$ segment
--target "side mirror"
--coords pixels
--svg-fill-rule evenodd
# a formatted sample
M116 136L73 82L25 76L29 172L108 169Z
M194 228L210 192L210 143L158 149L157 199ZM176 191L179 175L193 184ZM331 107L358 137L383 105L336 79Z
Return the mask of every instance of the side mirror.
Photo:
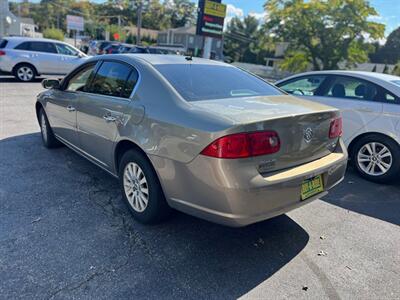
M42 82L42 86L46 89L59 89L60 87L60 81L56 79L44 79Z

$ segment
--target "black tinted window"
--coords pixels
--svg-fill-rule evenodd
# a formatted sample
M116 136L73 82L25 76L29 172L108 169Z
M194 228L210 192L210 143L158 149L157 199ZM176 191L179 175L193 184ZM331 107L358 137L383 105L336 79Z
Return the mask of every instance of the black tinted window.
M49 42L25 42L16 47L16 49L34 51L38 52L53 53L58 53L54 44Z
M128 98L129 98L138 80L138 75L137 71L133 69L128 79L125 84L125 85L121 94L121 97Z
M121 97L125 84L132 69L128 66L124 64L120 63L112 62L103 62L96 75L94 79L90 89L93 93L111 96Z
M20 44L15 47L15 49L22 50L29 50L30 46L30 42L24 42Z
M8 42L7 40L3 39L4 40L0 40L0 49L5 48Z
M95 64L92 64L85 67L79 71L69 79L66 89L68 91L82 91L87 92L88 90L88 86L90 83L93 73L94 67L95 69Z
M339 98L347 98L351 99L360 100L379 101L381 96L378 89L376 85L358 78L347 76L334 76L334 77L329 87L325 93L324 96Z
M266 82L239 69L229 66L222 66L194 64L175 64L157 65L156 67L161 73L173 86L181 95L186 101L192 101L216 99L228 98L247 97L270 95L282 95L281 91Z

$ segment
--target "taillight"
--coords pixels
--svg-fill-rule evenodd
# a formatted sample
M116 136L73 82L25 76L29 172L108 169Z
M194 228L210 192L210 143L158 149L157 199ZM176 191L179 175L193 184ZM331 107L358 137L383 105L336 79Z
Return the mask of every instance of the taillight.
M261 131L259 132L241 133L224 136L218 139L206 147L201 153L203 155L218 158L228 158L226 159L243 158L271 154L278 152L280 149L280 140L278 134L274 131Z
M334 139L332 138L337 138L341 136L342 136L343 125L342 124L342 119L343 118L340 117L336 118L331 121L329 133L329 138Z
M0 50L0 56L2 56L6 55L6 52L2 50Z

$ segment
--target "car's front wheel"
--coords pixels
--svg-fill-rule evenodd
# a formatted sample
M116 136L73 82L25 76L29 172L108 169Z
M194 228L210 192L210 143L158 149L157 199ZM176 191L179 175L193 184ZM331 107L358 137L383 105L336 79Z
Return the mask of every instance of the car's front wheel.
M157 223L165 219L169 214L171 210L166 201L159 181L156 173L149 161L143 154L138 151L133 150L129 150L122 156L119 167L119 173L120 187L125 201L129 207L134 218L138 221L146 224Z
M398 178L400 171L400 146L395 142L389 138L380 135L372 134L371 135L365 136L358 140L354 146L353 150L352 159L357 170L361 176L371 181L382 183L388 183Z
M34 68L34 67L29 64L21 64L17 66L16 66L14 70L14 75L19 81L26 82L30 82L34 80L36 76L36 72Z

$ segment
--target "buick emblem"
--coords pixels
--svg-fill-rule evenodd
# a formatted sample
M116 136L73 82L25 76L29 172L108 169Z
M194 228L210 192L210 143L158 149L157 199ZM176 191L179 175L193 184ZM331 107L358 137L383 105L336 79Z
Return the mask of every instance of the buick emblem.
M312 128L309 127L305 129L303 133L303 136L306 143L310 143L314 135Z

